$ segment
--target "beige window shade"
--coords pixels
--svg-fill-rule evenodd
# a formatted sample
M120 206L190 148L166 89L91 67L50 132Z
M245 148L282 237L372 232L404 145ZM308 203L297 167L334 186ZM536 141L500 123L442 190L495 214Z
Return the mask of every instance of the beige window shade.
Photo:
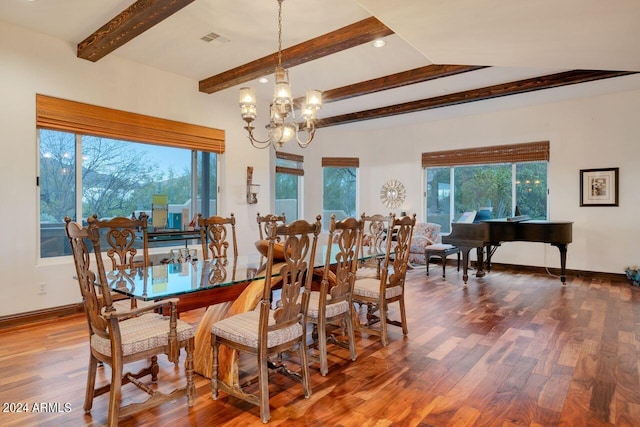
M36 124L38 128L42 128L109 138L140 142L186 149L219 153L225 153L225 132L222 130L133 113L72 101L36 94Z
M422 153L422 167L456 166L463 165L501 163L512 163L519 162L549 160L549 141L494 146L455 150L450 150L426 153Z
M322 167L359 167L359 158L355 157L322 157Z
M297 163L299 167L295 167L279 166L277 165L275 169L276 173L281 173L299 176L304 176L303 163L304 159L305 158L301 155L276 151L276 158L283 160Z

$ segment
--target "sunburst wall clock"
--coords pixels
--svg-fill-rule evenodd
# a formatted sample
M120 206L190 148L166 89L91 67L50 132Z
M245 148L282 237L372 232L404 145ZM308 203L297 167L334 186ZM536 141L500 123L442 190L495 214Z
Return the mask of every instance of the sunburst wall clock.
M399 181L395 179L390 179L382 185L380 192L380 198L384 205L388 208L396 208L401 206L405 199L406 194L406 190L403 184Z

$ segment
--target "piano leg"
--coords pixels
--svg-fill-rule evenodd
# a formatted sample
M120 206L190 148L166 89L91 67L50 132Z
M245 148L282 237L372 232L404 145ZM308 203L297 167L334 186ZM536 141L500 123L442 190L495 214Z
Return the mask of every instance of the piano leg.
M469 257L469 253L472 248L472 247L459 246L460 250L462 254L463 279L465 289L467 287L468 275Z
M484 247L482 246L476 248L477 252L477 266L476 277L484 277L486 273L485 274L484 267Z
M561 278L562 285L566 285L566 262L567 248L567 244L556 244L552 243L552 246L556 246L559 249L560 253L561 271L561 275L560 280Z

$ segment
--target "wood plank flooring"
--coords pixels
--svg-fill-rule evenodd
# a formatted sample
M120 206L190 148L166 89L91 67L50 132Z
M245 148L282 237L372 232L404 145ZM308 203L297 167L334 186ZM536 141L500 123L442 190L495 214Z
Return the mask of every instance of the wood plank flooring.
M312 365L312 398L304 399L300 385L276 374L270 378L271 425L351 426L640 426L640 290L627 283L569 277L565 288L556 277L515 271L493 271L483 279L470 278L468 289L462 289L462 274L448 267L446 282L438 274L427 278L423 267L408 272L407 296L409 335L403 338L399 328L390 325L390 345L384 349L377 338L364 335L357 337L358 360L351 363L347 350L330 345L329 375L321 377L317 365ZM86 322L82 314L0 331L0 426L84 426L105 424L108 396L96 397L90 416L82 412L88 357ZM222 394L217 402L211 399L209 379L196 376L197 397L195 406L189 409L184 398L119 421L122 426L261 425L258 408ZM161 357L160 389L169 389L183 381L183 371ZM130 384L122 392L129 400L145 398ZM196 324L203 311L185 313L182 318ZM98 383L108 380L109 368L101 368ZM12 404L28 405L29 412L18 413ZM242 366L250 366L251 360L242 359Z

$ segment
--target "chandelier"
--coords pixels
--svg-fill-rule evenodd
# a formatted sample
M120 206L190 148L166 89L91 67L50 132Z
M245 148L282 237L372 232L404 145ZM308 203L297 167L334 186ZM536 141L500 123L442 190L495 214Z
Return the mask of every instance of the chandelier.
M322 107L322 96L320 90L307 90L305 103L301 108L302 123L297 123L296 119L287 70L282 67L282 4L283 0L278 0L278 62L275 68L275 82L274 97L270 105L270 120L266 128L268 132L268 139L261 141L255 138L253 122L257 116L255 89L243 86L240 90L239 102L242 119L248 124L244 127L248 132L248 136L252 145L257 148L264 148L272 146L277 150L294 137L300 147L305 148L311 143L315 134L315 112Z

